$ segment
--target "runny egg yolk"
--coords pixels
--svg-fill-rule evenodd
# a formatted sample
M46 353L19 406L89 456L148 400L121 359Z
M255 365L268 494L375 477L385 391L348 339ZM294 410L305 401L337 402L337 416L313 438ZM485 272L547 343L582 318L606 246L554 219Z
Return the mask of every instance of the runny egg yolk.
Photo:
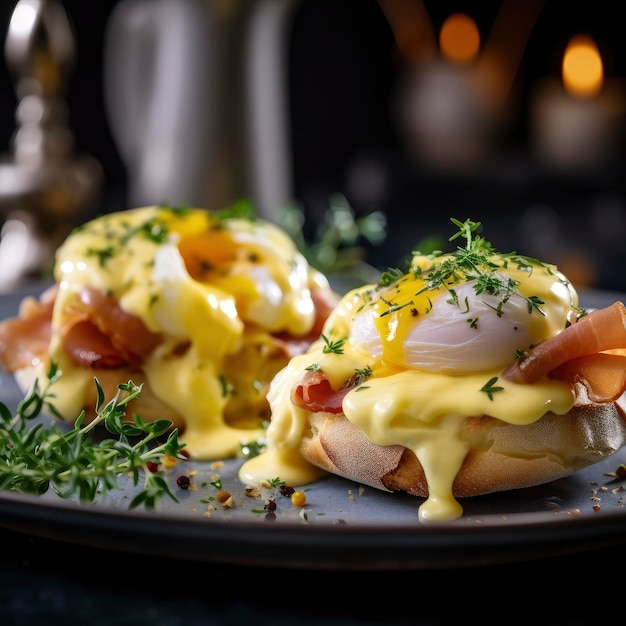
M565 327L579 298L569 283L553 266L543 265L518 267L494 256L498 271L490 276L502 289L483 292L475 280L443 283L432 288L424 274L414 270L386 287L363 287L346 294L325 325L323 333L327 340L344 340L340 351L331 351L323 339L313 344L307 354L295 357L273 381L268 396L273 415L267 434L268 452L245 463L239 475L245 481L276 474L295 485L319 477L319 469L310 466L299 456L298 447L307 430L306 411L291 404L290 392L311 365L323 371L335 391L358 372L371 371L364 383L346 393L342 406L343 414L377 445L403 445L414 452L424 469L430 495L418 510L421 521L451 521L462 515L462 508L453 495L453 482L470 447L461 430L466 417L488 415L510 424L523 425L538 421L547 411L564 415L573 406L574 394L569 385L549 378L532 385L515 385L501 378L502 371L515 360L517 351L525 351L533 344L556 334Z
M486 370L510 363L517 348L525 348L564 327L571 304L570 289L563 283L549 281L541 291L541 299L545 304L547 314L532 314L533 306L522 294L514 293L507 299L506 306L501 305L502 296L490 293L477 293L477 281L473 280L448 288L442 286L435 290L424 290L424 280L407 276L374 303L355 316L349 336L352 343L390 364L433 371L457 373ZM505 283L510 277L495 273L494 278Z
M97 217L74 231L56 253L55 276L59 289L53 312L50 359L56 361L63 374L55 384L56 407L62 415L77 416L98 372L75 363L63 349L62 332L74 320L83 289L95 289L115 299L124 311L140 318L147 329L161 337L160 343L144 360L140 369L153 394L165 405L174 408L186 421L181 437L193 458L221 459L239 454L241 444L264 435L263 420L254 410L267 402L257 377L266 377L287 359L273 344L272 333L283 332L295 337L307 336L316 320L310 285L327 286L325 279L309 266L285 232L269 222L239 218L221 220L206 210L145 207ZM239 383L235 398L231 392L233 381ZM245 407L238 415L232 406Z

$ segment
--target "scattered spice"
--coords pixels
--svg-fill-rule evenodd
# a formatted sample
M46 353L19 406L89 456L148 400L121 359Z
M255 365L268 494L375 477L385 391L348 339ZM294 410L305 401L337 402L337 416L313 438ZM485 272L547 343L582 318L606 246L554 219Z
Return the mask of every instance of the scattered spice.
M279 491L281 495L286 497L290 497L293 495L295 491L294 487L286 485L280 485L279 487Z
M306 503L306 496L304 492L300 491L294 491L291 497L292 504L295 506L300 507L304 506Z
M178 487L185 490L189 489L191 482L189 476L185 475L181 475L176 479L176 483Z
M244 489L244 494L248 497L258 497L261 495L261 491L259 487L251 485L247 485Z
M230 493L228 491L222 490L216 494L216 500L221 504L222 504L232 497Z

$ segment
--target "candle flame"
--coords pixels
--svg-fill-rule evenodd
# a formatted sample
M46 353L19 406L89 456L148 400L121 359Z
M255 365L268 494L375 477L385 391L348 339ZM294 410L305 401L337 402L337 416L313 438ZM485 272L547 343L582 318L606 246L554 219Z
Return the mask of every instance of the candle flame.
M477 58L480 46L480 35L475 21L468 15L461 13L456 13L449 16L445 21L441 29L439 37L440 48L443 55L449 60L457 63L464 64L470 63Z
M562 65L563 82L566 89L570 94L580 97L591 97L595 95L601 90L603 82L603 64L598 48L593 39L585 35L577 35L570 40L566 48Z

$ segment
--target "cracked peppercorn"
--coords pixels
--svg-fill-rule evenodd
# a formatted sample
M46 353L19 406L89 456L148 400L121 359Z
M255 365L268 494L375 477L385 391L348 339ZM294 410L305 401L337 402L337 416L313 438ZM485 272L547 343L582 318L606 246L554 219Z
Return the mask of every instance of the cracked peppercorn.
M182 489L188 489L190 485L191 482L189 477L185 475L180 475L176 480L176 484Z
M293 494L295 490L294 487L287 485L280 485L279 490L280 494L284 496L289 497Z

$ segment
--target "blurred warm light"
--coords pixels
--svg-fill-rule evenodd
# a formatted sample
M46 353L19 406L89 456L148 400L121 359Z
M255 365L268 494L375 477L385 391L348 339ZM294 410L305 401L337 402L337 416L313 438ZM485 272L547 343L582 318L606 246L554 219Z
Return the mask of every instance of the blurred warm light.
M563 60L562 69L564 86L569 93L581 97L590 97L595 95L601 90L603 82L603 67L601 57L597 46L592 38L584 35L577 35L571 39L567 46Z
M444 57L454 62L464 64L474 61L478 55L480 44L480 35L476 24L470 16L462 13L455 13L446 19L441 29L439 38L440 50Z

